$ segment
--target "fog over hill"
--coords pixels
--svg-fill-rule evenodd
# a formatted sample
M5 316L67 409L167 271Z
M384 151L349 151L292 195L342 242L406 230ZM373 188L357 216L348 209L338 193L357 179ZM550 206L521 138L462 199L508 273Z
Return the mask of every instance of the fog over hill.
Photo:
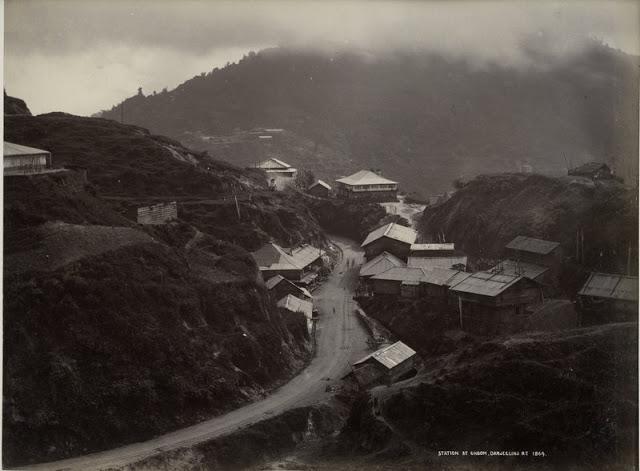
M432 52L405 51L394 53L312 52L277 47L250 54L236 64L202 73L170 91L134 96L100 115L149 128L155 132L167 134L237 164L249 164L264 156L278 156L295 166L305 167L328 179L350 171L370 167L381 168L387 176L399 180L405 189L427 193L445 190L454 178L488 172L519 171L525 163L541 173L560 174L569 166L592 160L606 161L628 181L637 178L637 153L638 59L594 41L586 48L562 57L551 53L542 40L532 39L521 48L527 60L520 64L502 65L492 61L480 63ZM284 137L275 136L269 149L261 148L255 135L242 135L241 131L259 127L285 129Z

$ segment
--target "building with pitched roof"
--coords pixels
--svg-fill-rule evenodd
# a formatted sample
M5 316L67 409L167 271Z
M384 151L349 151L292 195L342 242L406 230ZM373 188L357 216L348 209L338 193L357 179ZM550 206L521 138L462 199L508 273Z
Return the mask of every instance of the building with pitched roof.
M522 276L477 272L469 275L455 285L450 286L449 293L450 298L457 307L462 329L481 335L489 335L511 333L521 330L526 320L526 309L543 302L542 286L538 283Z
M51 158L51 153L48 151L31 147L25 146L4 141L3 150L3 167L4 175L20 175L41 173L50 168L52 163Z
M337 197L347 199L364 199L372 201L396 201L397 197L398 183L383 177L377 173L369 170L361 170L349 176L336 180Z
M277 306L287 310L293 313L298 313L304 315L307 327L309 333L312 333L313 327L313 306L312 302L304 300L290 294L289 294L277 302Z
M519 235L506 245L504 251L505 259L502 263L503 267L507 267L507 274L509 274L511 269L520 271L528 269L528 273L526 276L551 286L555 285L559 276L563 260L563 251L559 242L545 240ZM540 268L536 267L542 267L547 268L540 273Z
M359 275L361 279L366 280L374 276L384 272L391 268L398 267L405 267L406 265L401 259L385 251L383 252L366 263L360 268Z
M460 255L458 256L426 257L418 257L410 256L408 257L407 266L412 267L422 268L426 270L430 270L436 268L445 268L449 269L453 268L464 271L467 266L467 256Z
M638 320L638 277L616 274L592 272L578 293L578 306L582 319L582 324L588 324Z
M389 223L370 232L361 245L365 252L365 259L370 260L385 251L391 253L405 262L410 252L410 248L417 238L417 232L410 228L396 223Z
M310 185L306 192L316 197L325 198L329 198L332 188L331 186L322 180L318 180L311 185Z
M267 178L270 186L280 189L283 188L292 182L297 173L297 170L287 163L281 160L274 158L270 158L258 163L253 167L263 171L267 174Z
M353 364L355 377L361 382L363 380L367 383L363 386L369 386L375 384L390 384L409 374L416 364L417 356L416 352L404 343L400 341L384 347L372 353L357 361ZM357 374L361 371L366 371L366 374Z
M402 285L419 285L422 280L425 276L425 271L419 268L399 267L393 267L370 278L372 289L375 294L398 295L402 294Z
M309 291L305 287L300 287L280 275L276 275L268 279L265 283L265 285L273 299L279 300L289 294L290 294L306 301L312 301L313 297Z
M271 242L266 244L258 250L251 253L264 279L267 280L276 275L280 275L289 280L296 281L300 280L303 275L317 267L322 267L324 251L318 248L306 245L288 251L274 243Z

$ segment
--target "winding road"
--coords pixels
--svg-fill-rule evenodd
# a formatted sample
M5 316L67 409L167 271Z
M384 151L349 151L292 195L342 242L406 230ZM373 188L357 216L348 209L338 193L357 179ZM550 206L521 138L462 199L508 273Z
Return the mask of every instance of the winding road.
M40 470L93 470L121 467L167 451L195 445L236 431L242 428L292 408L320 401L329 396L325 391L326 386L338 380L349 371L351 362L367 354L367 333L356 316L352 298L357 284L358 266L362 261L363 253L355 242L333 236L332 241L342 250L343 256L328 279L314 294L314 302L320 313L316 334L317 338L316 356L300 374L265 398L225 414L195 425L177 430L152 439L101 452L58 461L33 465L19 469Z

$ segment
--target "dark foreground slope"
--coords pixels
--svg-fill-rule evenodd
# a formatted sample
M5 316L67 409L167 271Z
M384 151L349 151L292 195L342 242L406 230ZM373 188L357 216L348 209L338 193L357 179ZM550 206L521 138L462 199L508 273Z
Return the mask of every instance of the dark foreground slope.
M144 201L147 190L153 196L192 194L216 197L229 188L260 188L259 180L234 167L210 161L205 166L183 159L191 153L176 143L168 144L181 158L165 148L163 139L150 136L143 130L102 120L57 115L42 117L12 117L6 120L8 140L51 150L55 164L78 164L88 169L89 181L77 170L42 175L5 178L4 252L3 467L76 455L142 439L203 419L257 398L298 371L309 357L309 340L304 319L278 310L257 280L257 268L247 251L205 228L233 226L233 219L213 218L197 230L198 218L153 228L138 225L115 210L124 201ZM295 238L309 236L295 225L319 231L313 219L283 198L276 203L265 201L255 211L265 217L277 209L264 225L249 225L256 235ZM105 199L103 195L118 193L124 200ZM128 185L120 185L125 175L132 175ZM248 244L257 242L248 232Z
M374 389L354 407L351 417L341 435L339 448L349 456L369 459L378 465L408 462L427 464L439 469L514 469L528 465L532 469L633 469L637 450L637 324L611 324L556 333L525 334L462 347L452 354L427 363L424 371L414 378L391 386ZM438 450L519 451L542 451L546 457L437 457Z
M579 228L583 230L585 260L584 265L588 268L616 272L625 272L628 252L631 247L632 269L637 270L637 189L627 189L615 181L595 183L587 179L566 177L551 178L538 175L503 174L477 177L469 182L448 201L440 206L425 209L419 227L422 237L429 239L439 232L443 232L447 240L456 243L459 248L478 258L497 258L506 244L517 235L523 235L561 242L566 255L570 257L576 253L576 233Z
M227 160L247 166L266 154L279 157L295 166L309 168L322 178L333 178L361 168L381 168L386 176L401 182L406 189L430 194L448 189L450 181L462 174L515 171L524 163L544 172L565 172L565 158L574 165L593 159L606 159L620 173L637 180L638 170L638 59L592 41L576 55L553 57L546 46L529 42L522 46L527 65L478 64L437 54L416 51L388 54L307 52L279 48L253 53L237 63L196 76L173 90L134 96L102 114L106 117L120 120L123 105L126 122L137 124L184 141L197 148L223 151ZM285 129L275 135L268 147L253 134L241 134L256 127Z

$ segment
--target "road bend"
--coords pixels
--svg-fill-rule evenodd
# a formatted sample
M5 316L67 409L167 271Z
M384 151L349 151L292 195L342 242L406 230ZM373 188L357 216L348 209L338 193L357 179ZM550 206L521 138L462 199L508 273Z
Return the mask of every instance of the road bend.
M193 446L234 432L242 428L296 407L312 404L326 399L329 395L326 391L327 386L336 382L350 370L351 363L367 353L367 332L355 317L353 297L358 279L358 266L362 261L363 254L358 245L350 240L332 236L332 242L341 248L343 255L326 282L314 292L314 302L320 314L316 332L317 346L316 354L308 366L298 375L263 399L203 422L147 440L109 450L57 461L32 465L19 469L38 470L93 470L122 467L174 449Z

